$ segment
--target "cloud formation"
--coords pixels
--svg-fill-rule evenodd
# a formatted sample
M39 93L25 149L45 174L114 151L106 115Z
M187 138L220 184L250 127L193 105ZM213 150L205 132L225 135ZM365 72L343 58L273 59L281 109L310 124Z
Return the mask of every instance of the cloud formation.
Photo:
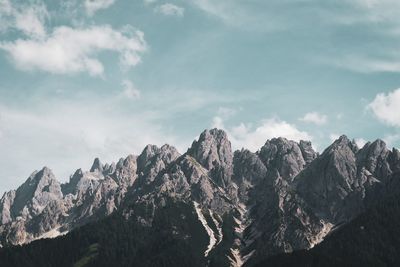
M180 146L181 142L168 134L167 130L163 129L159 122L145 112L126 113L109 110L118 98L110 99L103 99L91 97L84 100L74 102L61 100L55 100L17 109L0 104L0 144L2 148L0 155L0 162L7 162L7 166L0 169L0 177L5 178L0 186L0 191L13 188L22 183L31 172L46 165L54 170L59 179L65 181L78 167L88 168L95 157L99 157L104 162L111 162L129 154L139 154L147 144L163 145L165 143L173 144L185 148L187 144Z
M304 117L300 118L300 121L303 121L308 123L312 123L318 125L322 125L326 124L328 119L326 115L318 113L319 112L311 112L306 114L305 113Z
M84 3L86 11L89 16L91 16L96 12L99 10L103 9L107 9L109 7L113 4L114 4L115 0L85 0L85 3Z
M164 15L170 16L174 16L183 17L184 15L184 8L170 3L166 3L161 5L160 5L155 8L155 11Z
M232 142L233 147L236 149L246 148L254 152L261 148L268 139L279 137L283 137L293 141L308 140L313 140L312 136L308 133L300 130L294 125L280 119L274 118L263 120L258 126L254 127L251 125L242 123L231 128L227 128L224 126L224 122L222 118L218 116L213 118L213 127L224 129L228 134Z
M116 52L119 56L121 65L128 67L137 65L140 61L140 54L147 50L143 32L129 29L121 31L114 30L111 26L105 26L93 26L85 28L74 28L63 26L55 28L51 34L39 39L34 38L26 39L20 39L10 42L4 42L0 43L0 48L7 52L11 60L18 69L29 71L32 70L38 70L58 74L64 74L82 72L86 72L93 76L103 74L104 70L104 66L97 57L100 52L107 51Z
M375 116L382 122L391 126L400 127L400 88L386 94L384 93L379 93L372 102L368 104L367 108L372 111Z
M367 140L366 140L362 138L357 138L354 140L358 147L361 148L367 143Z
M37 2L26 4L13 4L8 0L0 0L0 31L6 31L9 29L15 29L32 38L38 38L42 37L46 35L45 21L49 18L49 13L44 3L42 2Z
M123 88L123 93L122 91L123 96L129 99L135 100L140 98L140 92L134 85L130 80L123 80L121 84Z

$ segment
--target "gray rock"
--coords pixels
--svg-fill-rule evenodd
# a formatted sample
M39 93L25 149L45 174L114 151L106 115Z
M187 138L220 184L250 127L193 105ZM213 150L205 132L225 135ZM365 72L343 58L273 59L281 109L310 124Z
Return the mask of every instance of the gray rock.
M99 159L100 158L95 158L95 159L90 170L90 172L96 172L103 173L103 166Z
M224 187L230 183L231 178L233 171L233 154L231 148L231 144L226 134L223 130L213 129L211 130L206 130L202 133L197 141L194 141L191 147L188 151L187 154L191 156L209 171L210 171L210 175L218 185Z
M193 205L193 214L199 215L208 233L222 243L216 250L219 257L231 257L226 261L236 265L243 261L250 264L265 256L300 249L308 249L321 242L334 226L351 220L384 194L389 194L393 184L399 183L394 174L400 172L400 153L397 149L389 150L381 139L367 144L361 149L344 135L339 138L320 155L314 151L309 141L296 142L281 138L268 139L256 154L244 149L233 153L226 132L216 129L204 131L184 155L180 155L174 147L167 145L160 147L148 145L139 156L130 155L114 163L104 165L96 158L88 173L78 169L70 178L68 183L61 185L47 167L35 172L17 189L5 193L0 201L0 245L23 244L39 238L52 237L94 220L104 218L119 209L127 219L133 219L148 227L152 226L154 213L171 201ZM222 236L226 233L231 233L227 239Z

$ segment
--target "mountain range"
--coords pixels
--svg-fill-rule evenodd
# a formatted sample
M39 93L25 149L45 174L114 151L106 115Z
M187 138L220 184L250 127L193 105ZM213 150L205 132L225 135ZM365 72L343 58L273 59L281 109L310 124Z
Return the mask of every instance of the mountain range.
M48 167L35 172L18 188L5 193L0 202L0 261L8 266L186 266L292 266L320 266L332 259L326 255L335 255L338 264L344 265L350 257L346 247L357 248L351 241L357 239L350 236L357 233L359 249L369 237L380 241L379 251L384 251L386 242L376 237L384 225L385 231L398 228L395 222L388 222L388 217L399 218L400 210L397 205L400 194L400 152L395 148L389 149L382 140L367 143L361 148L343 134L320 154L315 152L310 141L295 142L281 137L269 140L255 153L245 149L233 151L227 135L222 129L205 130L183 155L172 146L146 146L140 155L130 155L113 164L104 164L96 157L89 171L76 170L67 183L60 183ZM363 266L394 266L400 241L394 238L387 244L390 254L380 253L380 261L374 261L377 257L364 258Z

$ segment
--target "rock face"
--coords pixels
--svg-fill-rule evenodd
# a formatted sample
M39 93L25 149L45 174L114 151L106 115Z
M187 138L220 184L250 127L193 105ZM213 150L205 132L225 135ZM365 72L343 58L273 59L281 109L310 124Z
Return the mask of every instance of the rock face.
M231 148L231 144L227 137L226 133L221 130L213 129L209 131L204 131L200 136L198 141L194 141L191 148L188 150L187 154L191 156L199 163L207 169L215 182L220 186L224 187L229 185L232 174L233 168L232 169L233 156Z
M0 202L0 241L2 246L27 243L36 239L50 237L65 233L90 221L101 219L117 210L128 220L134 220L145 226L152 226L156 212L172 201L192 207L192 215L196 216L209 241L202 251L211 266L232 266L251 265L266 256L301 249L308 249L322 241L332 228L350 221L383 194L390 193L392 183L398 183L393 174L400 173L400 153L397 149L389 150L383 141L379 140L359 148L345 136L340 137L320 155L314 151L309 141L294 142L281 137L269 140L255 153L245 149L233 152L226 133L221 130L213 129L204 131L183 156L172 146L166 145L159 147L149 144L139 156L131 155L115 163L103 165L97 157L89 171L77 170L66 184L60 184L48 168L35 172L16 190L6 192ZM179 235L186 238L196 234L189 231ZM191 229L182 225L171 231L179 236L176 229ZM176 218L177 223L183 220Z

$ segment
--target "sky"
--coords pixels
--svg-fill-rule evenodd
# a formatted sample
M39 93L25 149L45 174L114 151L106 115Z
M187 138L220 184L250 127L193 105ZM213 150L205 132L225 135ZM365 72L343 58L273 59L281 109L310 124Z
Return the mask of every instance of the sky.
M391 147L400 147L400 21L400 1L396 0L187 0L75 0L66 1L34 0L0 0L0 192L16 188L35 170L48 166L60 181L65 182L77 168L89 169L94 158L99 157L103 163L115 161L130 154L139 154L146 144L173 144L182 154L204 129L216 127L224 129L228 134L234 149L247 148L255 152L270 138L281 136L294 140L311 140L315 149L321 151L343 133L361 145L381 137Z

